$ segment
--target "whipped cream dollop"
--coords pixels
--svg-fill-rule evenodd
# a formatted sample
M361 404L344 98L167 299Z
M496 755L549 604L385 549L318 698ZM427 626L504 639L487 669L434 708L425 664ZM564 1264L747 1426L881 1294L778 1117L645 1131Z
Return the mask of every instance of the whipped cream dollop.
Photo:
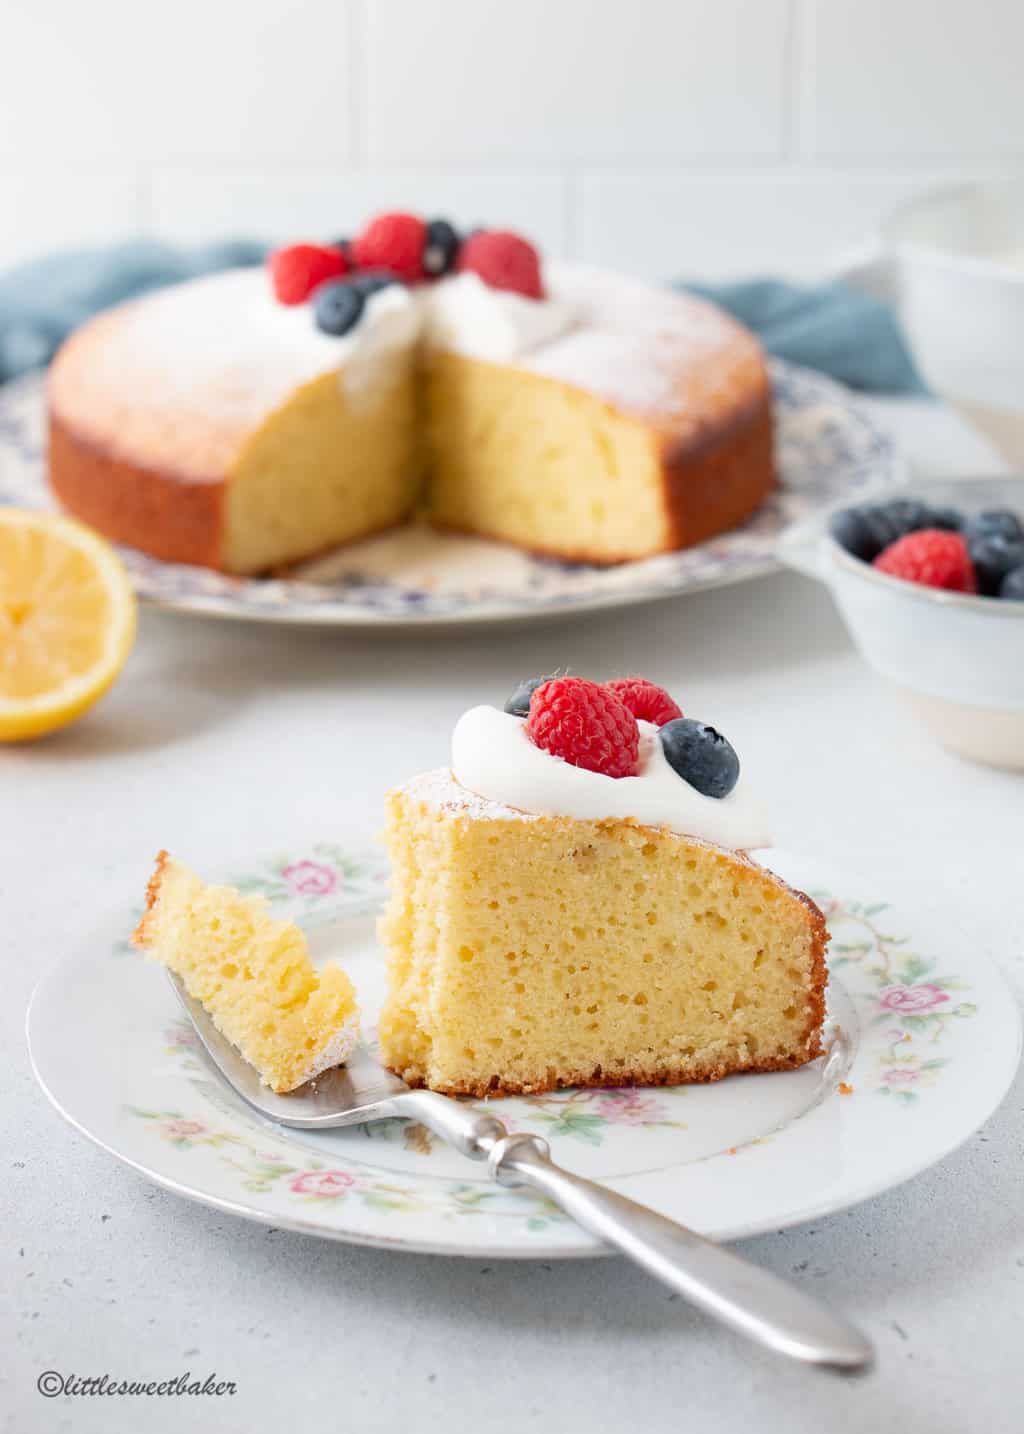
M380 290L369 297L359 321L342 340L339 355L344 364L341 374L342 387L354 405L373 394L389 380L393 382L402 373L401 364L412 362L414 350L422 329L421 309L412 292L403 285L395 283Z
M428 345L468 356L496 362L511 362L563 335L575 326L578 320L570 305L548 298L539 300L489 287L477 274L466 272L419 290L423 307L424 337Z
M534 745L527 734L525 720L486 705L468 710L457 722L452 739L452 770L457 783L477 795L527 813L590 820L631 818L644 825L662 827L730 849L747 850L770 845L773 838L765 811L741 778L726 797L719 799L704 796L681 777L666 760L654 724L639 720L639 770L637 776L616 778L574 766Z
M381 386L401 373L403 361L410 363L419 344L493 362L513 363L574 329L579 319L570 305L551 299L536 300L489 287L476 274L467 273L411 288L396 282L370 296L357 323L343 338L333 340L335 357L342 365L341 384L352 402L372 396Z

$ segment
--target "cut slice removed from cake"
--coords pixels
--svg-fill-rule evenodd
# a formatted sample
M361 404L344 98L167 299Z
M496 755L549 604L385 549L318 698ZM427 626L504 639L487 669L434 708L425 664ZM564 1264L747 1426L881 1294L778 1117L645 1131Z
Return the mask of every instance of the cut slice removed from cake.
M386 836L393 868L392 896L382 929L389 960L389 994L381 1017L380 1038L384 1062L410 1084L450 1093L534 1092L575 1085L650 1085L713 1080L739 1071L768 1071L800 1066L820 1054L825 984L826 921L814 903L742 853L631 819L580 820L569 816L533 815L477 795L444 770L418 777L390 795Z
M356 1041L359 1014L352 984L340 967L329 963L318 969L311 962L303 933L294 923L273 918L264 897L243 895L233 888L206 884L185 865L161 851L148 886L146 911L132 937L133 944L180 976L189 994L202 1003L218 1028L256 1069L264 1083L277 1092L291 1091L318 1074L344 1062Z

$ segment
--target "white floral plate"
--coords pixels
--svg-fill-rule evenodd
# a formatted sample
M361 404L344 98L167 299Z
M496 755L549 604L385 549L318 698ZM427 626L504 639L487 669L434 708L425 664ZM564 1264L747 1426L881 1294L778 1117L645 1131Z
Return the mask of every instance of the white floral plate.
M461 625L468 622L522 620L621 606L753 578L775 568L778 539L788 527L864 488L899 481L904 472L890 442L855 405L848 391L822 375L775 360L772 365L777 426L776 451L782 487L747 525L690 550L607 569L529 556L504 544L449 535L414 525L352 546L297 569L285 579L237 579L196 567L164 563L130 548L122 552L141 598L166 607L229 618L354 627L409 625ZM0 387L0 503L37 507L52 505L45 478L45 407L41 380L33 378Z
M719 1239L743 1237L834 1212L905 1180L956 1148L986 1119L1004 1095L1020 1059L1021 1025L1014 999L994 966L952 941L939 916L907 911L849 883L832 881L814 863L773 853L770 864L821 902L832 932L827 1055L801 1071L734 1077L713 1085L657 1089L579 1090L491 1102L512 1127L545 1135L559 1160ZM447 1148L419 1126L388 1120L357 1130L310 1134L279 1129L244 1106L205 1065L161 970L134 953L125 938L139 912L118 911L87 947L51 970L34 993L27 1024L34 1071L49 1099L73 1125L120 1160L176 1193L248 1218L347 1241L449 1254L552 1258L601 1253L595 1241L538 1196L492 1185L476 1165ZM382 991L382 961L373 933L386 875L381 858L353 855L323 842L301 854L222 874L236 886L265 893L276 908L305 925L315 957L339 956L358 985L365 1020L372 1022Z

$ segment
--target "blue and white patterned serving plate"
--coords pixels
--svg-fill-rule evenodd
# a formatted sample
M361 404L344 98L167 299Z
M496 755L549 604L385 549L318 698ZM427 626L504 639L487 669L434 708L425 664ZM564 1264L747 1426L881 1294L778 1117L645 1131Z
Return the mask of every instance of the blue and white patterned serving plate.
M459 625L471 622L518 621L628 605L757 577L775 568L778 540L789 527L863 489L901 481L904 470L890 440L859 410L846 389L822 375L778 361L772 362L781 488L747 525L694 548L608 569L530 556L501 543L443 534L416 525L356 544L296 569L288 579L238 579L197 567L164 563L130 548L122 551L141 599L169 608L228 618L348 627ZM0 388L0 503L31 507L51 506L45 475L45 409L42 379L35 377Z

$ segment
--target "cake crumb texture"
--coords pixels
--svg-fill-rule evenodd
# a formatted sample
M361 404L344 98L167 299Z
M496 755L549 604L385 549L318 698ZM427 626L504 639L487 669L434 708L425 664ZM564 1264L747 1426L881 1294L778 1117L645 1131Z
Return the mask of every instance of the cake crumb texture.
M233 888L205 884L194 872L162 851L148 885L146 911L132 937L133 944L180 976L189 994L203 1004L221 1033L235 1045L274 1091L286 1093L332 1065L341 1064L354 1042L358 1016L354 988L341 968L330 963L317 970L309 958L305 937L296 924L272 918L264 897L243 895Z
M581 1085L650 1085L715 1080L734 1072L796 1068L820 1054L824 1007L826 927L815 903L745 857L663 830L621 821L584 822L558 817L519 818L474 799L463 809L435 777L390 794L387 837L393 868L392 897L381 926L389 961L389 994L379 1024L384 1061L412 1085L477 1096Z

